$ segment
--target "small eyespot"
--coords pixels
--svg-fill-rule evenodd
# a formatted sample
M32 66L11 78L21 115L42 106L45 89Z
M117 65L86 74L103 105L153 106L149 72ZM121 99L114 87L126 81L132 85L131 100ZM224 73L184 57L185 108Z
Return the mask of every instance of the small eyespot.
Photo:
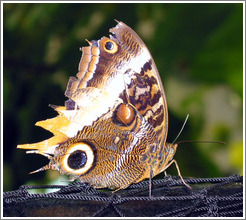
M104 42L103 41L104 45L104 50L109 53L111 54L115 54L118 50L118 45L113 41L109 39L107 40Z
M107 43L106 41L105 48L108 50L113 50L114 46L112 42L108 41Z
M95 159L94 152L92 148L89 144L80 142L82 143L76 143L70 146L67 151L65 155L62 160L62 165L64 169L67 173L71 173L79 175L85 174L92 166Z
M117 107L117 108L115 112L115 118L117 122L125 126L129 126L134 120L136 115L136 113L133 107L130 105L123 103L121 104Z

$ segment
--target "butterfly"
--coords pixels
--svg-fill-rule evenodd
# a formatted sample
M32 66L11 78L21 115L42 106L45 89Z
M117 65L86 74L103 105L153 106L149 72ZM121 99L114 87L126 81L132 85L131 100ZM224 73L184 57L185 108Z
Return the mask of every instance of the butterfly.
M151 178L164 171L174 162L173 158L178 144L170 144L166 142L168 130L168 112L166 98L161 79L154 61L144 42L132 29L122 22L117 21L117 25L109 30L113 35L96 40L88 41L89 46L81 48L82 55L76 77L70 77L65 94L68 99L63 106L51 106L58 112L58 116L42 121L35 124L53 133L53 137L38 143L18 145L17 148L28 149L28 153L37 153L47 157L50 161L47 165L35 171L37 172L49 169L57 170L62 174L68 174L72 180L77 179L90 184L96 188L125 189L131 184L139 182L147 178Z

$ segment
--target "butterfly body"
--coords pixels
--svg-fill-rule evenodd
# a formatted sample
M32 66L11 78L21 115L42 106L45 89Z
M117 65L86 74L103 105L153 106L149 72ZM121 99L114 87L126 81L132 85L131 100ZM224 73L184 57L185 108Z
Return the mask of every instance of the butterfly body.
M50 158L50 163L37 171L49 169L59 170L61 174L68 174L74 179L79 179L92 185L97 188L125 189L131 184L156 175L165 169L175 153L177 145L166 144L168 125L168 115L165 95L161 80L153 59L144 43L134 31L122 22L118 22L118 25L110 30L114 35L109 38L104 37L99 40L89 42L89 46L82 48L82 56L76 77L70 77L65 94L69 99L65 102L65 106L54 106L55 110L60 114L56 117L35 124L52 132L55 136L40 143L19 145L18 148L29 149L33 153L38 153Z

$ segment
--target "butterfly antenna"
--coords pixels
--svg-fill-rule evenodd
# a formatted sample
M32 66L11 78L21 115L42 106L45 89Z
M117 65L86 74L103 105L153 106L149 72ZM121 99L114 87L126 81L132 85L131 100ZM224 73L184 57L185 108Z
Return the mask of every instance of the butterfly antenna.
M172 143L173 144L174 144L182 132L186 124L189 117L189 114L187 114L186 118L178 134Z
M192 140L184 140L179 142L178 142L175 144L186 143L215 143L222 144L226 144L226 142L220 141L206 141Z

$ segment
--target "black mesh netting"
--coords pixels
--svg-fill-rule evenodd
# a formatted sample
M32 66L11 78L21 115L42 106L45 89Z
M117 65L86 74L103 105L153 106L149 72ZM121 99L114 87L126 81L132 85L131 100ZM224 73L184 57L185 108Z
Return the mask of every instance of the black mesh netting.
M6 217L31 217L74 216L72 217L81 216L94 216L135 217L140 216L163 217L167 216L212 217L236 217L243 216L243 177L239 176L235 176L216 178L185 178L185 181L192 187L192 191L183 184L178 177L167 176L163 179L159 180L152 180L152 196L149 198L149 181L144 181L140 183L131 185L129 188L112 193L112 191L106 190L97 190L87 184L78 182L65 186L54 185L48 186L22 186L17 190L3 193L3 215ZM57 188L57 192L47 193L30 193L32 189L38 188Z

